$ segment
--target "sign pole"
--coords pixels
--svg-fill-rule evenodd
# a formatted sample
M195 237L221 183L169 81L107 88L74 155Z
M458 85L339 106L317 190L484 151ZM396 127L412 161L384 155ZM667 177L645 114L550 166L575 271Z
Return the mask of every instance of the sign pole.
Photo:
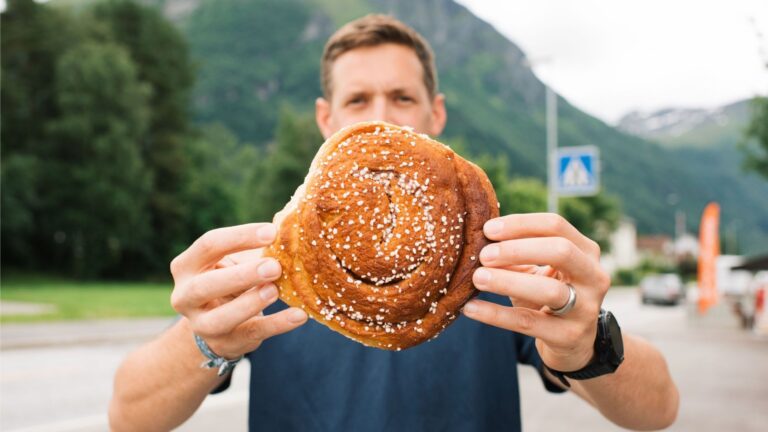
M557 164L556 155L557 145L557 99L556 95L549 85L545 84L546 92L546 120L547 158L547 172L548 194L548 212L554 213L558 213L558 197L556 188Z

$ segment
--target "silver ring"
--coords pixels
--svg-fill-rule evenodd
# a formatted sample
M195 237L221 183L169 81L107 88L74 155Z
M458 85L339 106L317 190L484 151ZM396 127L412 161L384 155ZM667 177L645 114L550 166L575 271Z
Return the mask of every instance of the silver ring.
M554 309L550 308L550 314L554 315L559 316L563 315L573 309L574 305L575 307L577 297L575 288L570 284L566 284L569 290L569 297L565 305L560 308Z

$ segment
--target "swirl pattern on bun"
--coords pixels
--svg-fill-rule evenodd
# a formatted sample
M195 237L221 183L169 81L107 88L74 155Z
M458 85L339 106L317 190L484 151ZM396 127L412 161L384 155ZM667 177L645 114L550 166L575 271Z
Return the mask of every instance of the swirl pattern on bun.
M498 216L498 205L492 185L483 171L442 144L410 129L381 122L364 122L342 129L328 139L320 148L311 165L308 175L284 209L275 216L279 237L263 254L280 260L284 273L277 282L282 300L289 305L303 308L312 318L338 332L368 346L389 350L409 348L436 336L458 316L461 307L477 293L471 282L472 273L479 265L478 254L487 241L482 232L483 223Z

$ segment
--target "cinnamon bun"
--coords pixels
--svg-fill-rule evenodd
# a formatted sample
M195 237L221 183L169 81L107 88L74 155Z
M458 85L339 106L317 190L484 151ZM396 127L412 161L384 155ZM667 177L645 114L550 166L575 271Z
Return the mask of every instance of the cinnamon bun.
M456 319L462 306L477 293L471 281L473 271L479 266L478 252L488 243L482 232L483 223L498 216L498 204L492 185L483 171L442 144L410 129L381 122L364 122L339 130L323 144L312 162L308 175L284 209L273 220L279 227L277 240L263 252L279 260L284 272L277 282L281 299L289 305L302 308L315 320L352 339L369 346L389 350L399 350L411 347L434 337Z

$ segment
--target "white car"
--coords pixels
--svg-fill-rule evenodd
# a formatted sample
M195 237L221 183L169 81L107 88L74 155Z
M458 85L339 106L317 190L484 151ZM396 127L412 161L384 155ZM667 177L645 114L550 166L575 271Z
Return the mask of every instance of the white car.
M685 299L685 287L679 275L672 273L666 273L664 274L655 274L649 275L643 278L640 284L640 291L643 304L651 303L677 305L680 301Z

